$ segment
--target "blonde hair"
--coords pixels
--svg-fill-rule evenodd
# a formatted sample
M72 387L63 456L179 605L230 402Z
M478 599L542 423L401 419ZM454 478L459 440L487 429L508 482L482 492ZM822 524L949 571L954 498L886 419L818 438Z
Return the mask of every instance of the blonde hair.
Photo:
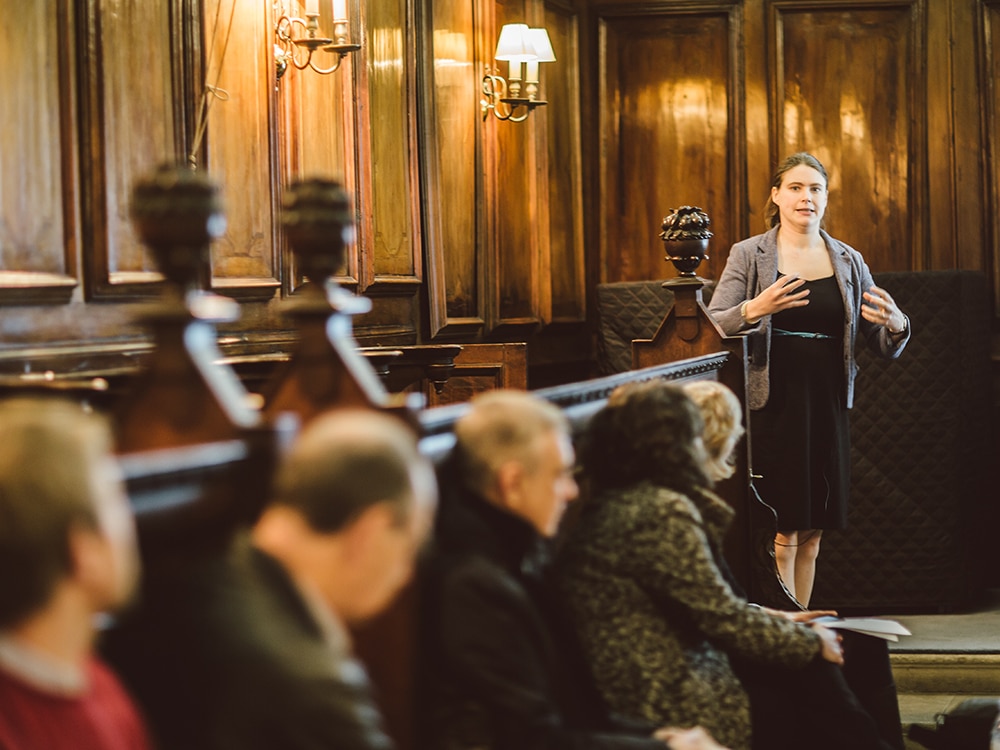
M714 482L731 477L735 470L732 460L732 455L738 441L743 435L745 431L742 425L742 409L740 401L734 392L718 381L693 381L683 385L684 391L697 406L704 420L704 429L702 437L706 450L707 458L705 471Z

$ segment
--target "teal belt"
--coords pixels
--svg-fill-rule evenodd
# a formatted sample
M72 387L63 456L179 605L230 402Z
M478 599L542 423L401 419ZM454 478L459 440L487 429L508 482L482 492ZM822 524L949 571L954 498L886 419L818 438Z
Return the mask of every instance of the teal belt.
M790 331L778 328L772 328L772 334L780 336L792 336L811 339L830 339L834 338L833 336L821 333L810 332Z

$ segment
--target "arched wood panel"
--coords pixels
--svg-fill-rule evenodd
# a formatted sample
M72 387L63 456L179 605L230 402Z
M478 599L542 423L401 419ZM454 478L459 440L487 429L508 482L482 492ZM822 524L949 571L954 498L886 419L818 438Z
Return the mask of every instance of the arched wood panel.
M543 65L540 97L550 102L541 114L546 124L547 174L539 173L538 180L548 182L548 238L543 237L543 250L548 246L540 271L543 315L547 322L566 323L583 322L586 317L586 280L582 188L582 152L580 110L580 57L578 41L579 27L578 15L570 9L546 5L545 22L557 59L556 64Z
M985 141L988 158L986 169L988 184L988 224L989 228L986 258L989 262L987 269L993 291L994 303L1000 299L1000 0L982 0L978 3L982 57L980 61L981 78L983 85Z
M744 192L739 176L744 159L739 40L741 15L734 7L707 6L704 10L663 5L647 11L644 6L608 10L599 18L600 150L603 155L600 174L600 281L607 282L663 278L676 274L664 260L663 243L659 240L660 222L671 208L697 204L712 217L712 258L699 269L703 275L718 276L724 262L719 251L742 237L743 229L739 224Z
M925 266L927 195L925 136L923 121L925 80L919 2L859 3L775 2L772 7L775 70L773 111L774 163L797 151L809 151L819 158L829 172L831 193L826 222L830 233L861 251L874 271L901 270Z
M66 3L49 0L26 5L0 29L0 67L4 72L0 118L0 305L30 302L55 303L67 301L77 285L76 253L80 242L77 206L79 195L76 153L75 41L73 34L71 9Z
M204 81L195 89L201 105L207 112L206 156L200 167L222 187L227 217L227 231L212 248L212 286L232 296L269 298L279 289L282 271L277 250L277 205L280 182L277 173L275 124L277 120L271 108L275 80L272 44L261 44L258 40L273 38L271 15L253 0L205 0L202 26L204 37Z
M483 57L477 41L476 29L485 13L485 3L480 0L429 0L422 4L421 106L420 129L424 197L424 228L426 263L430 336L459 334L476 335L485 325L484 287L486 282L484 260L488 232L483 183L484 165L478 98Z
M416 127L417 92L415 0L368 0L366 22L368 46L364 51L368 104L364 111L369 128L359 128L362 134L370 132L370 161L364 162L362 183L370 194L371 224L367 231L369 252L363 275L363 289L370 293L415 294L422 279L419 185Z
M547 195L542 199L539 192L545 185L537 180L539 158L546 158L535 150L535 146L545 113L537 112L521 123L496 121L491 115L487 121L486 133L489 147L494 150L496 186L492 200L494 239L492 245L493 273L491 314L488 321L492 329L501 326L532 326L540 322L539 275L540 242L538 224L548 224ZM538 24L529 16L530 4L524 0L495 0L495 20L493 34L489 32L489 24L483 26L488 64L497 65L493 60L496 40L503 25L513 23ZM509 75L508 64L501 61L499 73L505 77ZM550 64L542 64L541 76L545 75Z
M182 161L185 141L185 85L181 20L185 3L178 0L161 3L135 3L124 0L93 0L87 3L86 40L96 54L85 58L84 128L89 166L82 174L95 211L88 217L88 296L96 300L158 295L161 277L150 254L137 237L129 213L133 185L160 164ZM145 39L142 45L121 42L130 39Z

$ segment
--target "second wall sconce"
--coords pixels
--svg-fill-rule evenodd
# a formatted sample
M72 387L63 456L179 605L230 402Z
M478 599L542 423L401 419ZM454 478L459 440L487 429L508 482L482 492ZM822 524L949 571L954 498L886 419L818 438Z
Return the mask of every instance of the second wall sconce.
M502 27L494 57L497 61L504 60L509 62L509 74L506 80L488 66L482 81L482 91L484 98L480 101L484 120L491 111L498 119L522 123L536 107L547 105L546 101L538 98L539 88L539 62L554 62L556 58L546 30L542 28L530 28L525 24L507 24ZM525 76L522 89L522 62L525 66ZM516 111L523 107L524 113L517 115Z
M304 19L294 15L286 4L296 0L277 0L274 4L276 77L280 79L290 64L301 71L307 67L320 74L329 74L337 70L348 53L358 50L361 45L350 41L350 26L346 0L332 0L332 14L328 17L332 22L332 36L326 36L320 33L320 0L304 0ZM313 54L320 51L336 55L336 60L328 67L318 66ZM325 0L324 5L331 5L330 0Z

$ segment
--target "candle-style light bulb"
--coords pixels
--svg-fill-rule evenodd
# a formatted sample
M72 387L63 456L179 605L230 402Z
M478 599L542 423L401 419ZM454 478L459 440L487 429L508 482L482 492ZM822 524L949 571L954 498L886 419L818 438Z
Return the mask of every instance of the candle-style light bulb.
M510 81L521 81L521 76L522 64L520 60L512 60L509 61L509 73L508 77Z
M333 19L336 21L345 21L348 19L347 10L347 0L333 0Z
M319 0L306 0L305 5L305 14L307 17L312 16L319 16Z
M528 83L537 83L539 80L539 60L533 60L526 63L526 68L525 81Z

